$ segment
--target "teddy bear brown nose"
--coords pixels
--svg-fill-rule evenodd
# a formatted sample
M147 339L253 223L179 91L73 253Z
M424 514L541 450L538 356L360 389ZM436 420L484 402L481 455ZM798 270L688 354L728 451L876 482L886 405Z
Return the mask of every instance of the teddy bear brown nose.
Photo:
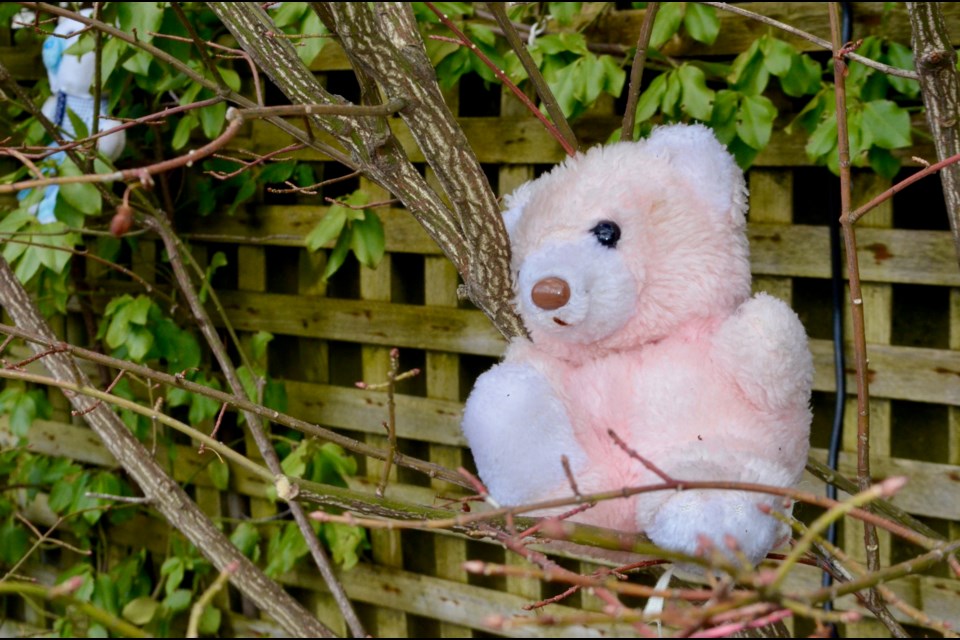
M569 285L562 279L558 277L548 277L537 282L533 287L531 293L531 297L535 305L544 310L554 310L564 306L570 300L570 292Z

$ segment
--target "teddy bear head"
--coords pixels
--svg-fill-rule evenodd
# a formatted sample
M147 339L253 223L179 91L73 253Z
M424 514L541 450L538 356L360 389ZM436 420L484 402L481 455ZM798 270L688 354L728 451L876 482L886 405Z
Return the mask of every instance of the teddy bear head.
M544 175L524 185L508 197L504 219L511 241L515 304L535 344L561 357L572 359L640 346L729 314L750 295L750 272L745 226L747 195L742 171L711 130L702 125L673 125L656 128L648 139L597 147L571 158Z

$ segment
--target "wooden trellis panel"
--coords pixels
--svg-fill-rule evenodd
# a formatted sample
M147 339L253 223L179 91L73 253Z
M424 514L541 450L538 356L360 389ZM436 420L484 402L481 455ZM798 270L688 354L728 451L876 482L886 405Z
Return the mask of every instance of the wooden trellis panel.
M326 284L320 279L330 247L310 253L303 239L329 208L319 200L277 201L265 193L230 216L182 217L177 224L199 256L223 249L232 262L232 280L217 289L232 325L247 338L261 329L277 336L268 355L271 372L285 378L290 414L383 445L386 395L354 388L355 380L384 381L391 347L400 347L403 367L420 366L422 375L402 388L397 400L397 430L402 451L454 468L473 464L458 425L462 403L476 376L500 357L506 343L481 313L456 298L457 272L400 205L377 209L386 229L387 256L377 270L360 267L352 259ZM857 230L870 356L873 476L907 475L911 481L893 502L952 538L960 534L960 272L936 184L913 187L864 219ZM816 365L813 455L824 460L835 389L829 326L829 250L827 194L835 181L826 170L811 167L800 132L789 135L778 129L748 175L752 195L748 229L755 287L790 301L808 327ZM497 547L450 534L433 535L374 531L371 555L341 578L369 630L376 635L454 637L485 633L488 615L520 613L522 606L556 592L528 578L488 579L467 575L461 564L472 557L520 565L525 562ZM461 123L500 196L564 157L557 143L509 95L491 97L471 79L448 94ZM214 515L234 515L239 499L249 503L252 518L276 515L260 481L234 466L229 495L214 489L194 448L177 446L176 480L195 484L197 499ZM29 440L36 451L105 467L114 463L89 431L61 410L52 421L36 421ZM940 574L907 576L891 584L898 596L932 616L960 626L960 581ZM307 562L281 580L295 588L326 623L342 630L332 601ZM394 469L387 495L427 504L457 492L450 485ZM826 36L825 13L815 3L739 4ZM162 552L168 533L159 522L140 519L114 528L110 540L120 548L147 546ZM737 53L767 29L721 13L723 25L711 55ZM623 11L603 15L592 27L617 45L634 46L641 12ZM619 117L609 103L582 118L575 126L584 143L602 142L619 124ZM855 386L850 365L847 374L848 409L840 472L855 475ZM36 78L36 52L17 50L0 39L0 56L19 78ZM346 59L331 44L312 66L330 86L349 74ZM285 143L284 136L265 123L253 123L248 138L236 144L255 151L270 151ZM155 244L141 241L133 265L152 282L163 264ZM854 3L857 29L872 28L880 18L882 3ZM855 173L855 200L861 203L887 185L865 173ZM381 462L366 460L355 486L372 492L380 477ZM708 51L682 38L667 45L670 56L699 55ZM296 155L314 166L319 178L337 169L315 151ZM577 596L565 605L551 605L555 614L599 606L588 596ZM902 41L907 28L902 8L892 12L887 34ZM861 551L859 527L847 524L843 544L854 556ZM820 573L802 566L789 580L795 586L816 584ZM413 161L424 161L400 121L393 125ZM897 561L900 543L881 539L884 563ZM960 5L943 4L955 34L960 31ZM42 499L30 513L41 522L54 520ZM922 145L897 153L933 158L932 148ZM847 631L865 636L881 631L870 622ZM368 183L358 183L377 201L387 196ZM574 628L564 631L573 636L597 634L597 629ZM807 476L803 487L820 492L823 484ZM517 628L504 635L534 635L534 628ZM577 570L590 571L590 564L564 560ZM253 442L244 442L246 454L256 457ZM856 606L847 598L838 607Z

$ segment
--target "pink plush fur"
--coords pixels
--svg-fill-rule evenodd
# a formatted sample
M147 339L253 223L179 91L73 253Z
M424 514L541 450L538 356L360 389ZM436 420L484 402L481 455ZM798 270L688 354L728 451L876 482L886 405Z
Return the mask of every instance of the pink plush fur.
M504 215L512 243L517 308L532 338L513 340L502 363L480 377L467 403L462 423L482 479L499 502L514 505L571 494L560 456L567 456L582 493L659 483L660 479L618 447L607 433L612 428L629 446L678 480L733 480L789 487L799 480L807 457L812 361L800 319L782 302L762 293L751 298L748 248L745 232L746 190L742 173L707 127L678 125L657 128L648 140L596 148L572 158L514 194ZM732 535L751 562L756 563L785 535L784 526L758 508L761 503L783 512L784 502L766 494L715 490L651 493L602 503L574 518L579 521L625 530L642 530L663 547L694 554L703 533L721 548ZM534 301L533 287L550 277L567 283L568 298L557 308L543 308ZM600 224L619 229L616 242L601 242Z

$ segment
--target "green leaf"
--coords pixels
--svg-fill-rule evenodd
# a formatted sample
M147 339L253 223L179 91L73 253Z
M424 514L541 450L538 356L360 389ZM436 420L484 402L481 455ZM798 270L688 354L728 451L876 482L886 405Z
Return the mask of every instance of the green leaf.
M53 485L49 494L48 505L53 512L59 515L63 515L73 502L76 490L73 481L69 480L60 480Z
M28 283L42 265L40 249L36 247L29 247L23 254L14 271L17 278L23 283Z
M887 50L887 57L888 61L891 65L902 69L911 70L915 69L913 54L911 49L897 42L889 42ZM894 89L905 96L912 98L916 98L919 94L920 89L917 81L911 79L888 75L887 80Z
M357 461L353 456L346 454L342 447L333 443L326 443L320 447L313 460L314 471L310 479L317 482L343 487L347 487L347 478L357 474Z
M326 214L308 235L305 240L305 244L310 251L316 251L320 248L326 245L334 239L340 236L346 222L347 209L343 207L332 206Z
M700 4L695 2L687 2L683 21L684 27L692 38L707 45L712 45L715 41L719 32L720 23L714 7Z
M227 491L229 487L230 470L228 465L219 461L214 461L207 466L207 472L214 487L220 491Z
M238 190L233 202L227 210L228 215L233 215L237 207L253 196L256 192L257 185L253 177L246 173L239 176L243 181L239 190Z
M809 56L801 54L793 57L790 69L786 74L780 77L780 82L784 92L789 96L794 97L816 93L820 89L822 72L821 65Z
M336 244L328 257L327 264L322 275L322 280L327 281L342 265L349 251L351 242L351 232L347 229L343 229L339 237Z
M908 113L904 108L889 100L882 100L865 103L863 109L862 126L871 132L876 146L886 149L893 149L911 146L910 118Z
M241 90L241 82L239 74L232 69L224 67L217 67L218 72L224 81L231 90L238 92Z
M728 81L732 84L731 88L739 91L747 95L759 95L765 90L769 77L769 73L763 61L763 57L757 40L746 51L737 56L732 66Z
M837 146L837 126L836 115L833 114L821 122L811 135L805 148L807 153L810 158L815 160L823 157L835 150Z
M273 333L261 330L251 337L250 346L252 359L259 364L265 364L265 360L269 343L274 339Z
M650 38L649 45L651 48L658 49L670 39L678 30L684 15L684 8L687 3L677 2L669 2L661 4L656 16Z
M286 475L297 477L303 477L313 452L314 446L312 440L306 439L298 444L296 448L281 462L281 467Z
M149 76L150 66L153 60L152 55L146 51L139 51L121 64L122 68L130 72L136 76Z
M168 596L176 591L182 582L184 577L186 568L184 559L179 556L171 556L165 560L161 567L161 576L166 576L165 588L165 592Z
M353 568L359 561L358 553L368 546L365 530L361 527L336 523L325 523L322 530L325 539L335 562L342 565L345 570Z
M101 53L101 73L104 84L108 81L116 66L122 53L124 53L127 47L126 43L121 40L114 38L107 38Z
M870 166L876 173L885 178L890 180L894 179L901 167L901 163L899 159L892 154L889 150L876 147L872 147L868 152L868 161Z
M216 633L220 627L222 616L221 611L212 605L207 605L204 609L201 615L198 626L198 631L205 635L212 635Z
M29 537L25 528L19 525L10 516L0 527L0 563L9 567L22 559L26 553L29 546Z
M68 118L74 131L73 139L82 139L87 137L90 135L86 122L81 118L71 109L67 108L66 110Z
M189 141L190 135L193 129L197 126L198 122L197 115L193 112L189 112L181 118L177 124L171 141L171 145L174 150L181 150Z
M129 33L135 30L137 39L144 42L150 42L153 37L150 33L159 31L163 18L163 3L151 2L136 2L134 3L118 3L118 18L121 29Z
M640 98L637 102L637 112L635 117L637 122L645 122L651 118L657 111L660 107L660 103L667 88L667 74L663 73L653 79L646 91L640 94Z
M296 161L281 162L273 163L263 167L259 174L258 179L263 183L282 183L290 178L297 165Z
M309 550L301 532L295 523L288 522L281 527L279 532L274 534L268 542L267 556L268 562L264 572L270 577L275 578L293 568L297 562L307 554Z
M126 307L125 311L130 322L140 325L146 325L150 310L153 304L151 299L143 294L139 294L135 300Z
M371 210L364 210L365 216L363 220L357 221L352 224L352 232L351 249L361 264L370 268L375 268L383 257L385 250L385 242L384 231L378 215Z
M678 74L682 88L682 96L681 107L686 113L699 120L705 121L710 118L713 108L713 101L716 93L707 87L704 72L698 68L688 64L683 64L678 71Z
M314 10L308 10L304 17L300 29L301 34L313 37L304 37L297 41L296 49L298 56L303 63L309 66L320 53L328 40L329 39L323 36L329 33Z
M191 591L186 589L177 589L165 597L161 605L171 613L176 613L187 609L191 606L192 595Z
M190 408L188 414L188 418L191 424L197 425L205 420L214 418L219 411L220 406L218 402L209 398L195 394L191 394ZM220 386L213 380L204 380L198 379L198 382L219 390Z
M222 102L199 109L199 116L204 134L207 138L212 139L216 138L222 130L225 121L226 107L226 103Z
M582 6L582 2L547 2L548 13L563 27L572 23L574 17L578 15Z
M257 528L252 524L248 522L240 522L230 536L230 540L238 549L241 553L252 560L256 561L259 556L259 548L260 534Z
M122 617L133 624L141 626L148 624L153 618L160 605L156 600L148 596L142 596L132 600L125 605L122 611Z
M75 209L86 215L98 214L101 210L101 196L95 185L88 183L72 183L60 185L59 196L69 203ZM59 173L63 176L78 176L83 174L72 161L66 161L59 166Z
M790 70L794 60L798 54L796 50L790 45L782 40L768 36L765 36L760 39L760 49L763 54L765 67L772 74L779 77L787 74Z
M664 114L674 118L679 117L678 110L682 86L679 77L678 71L671 71L667 73L666 88L663 99L661 103L661 107Z
M281 28L293 26L300 21L302 17L308 9L307 3L301 2L285 2L278 5L271 10L271 16L275 24Z
M200 302L205 303L209 294L210 283L217 269L228 264L225 254L220 251L215 253L205 271L205 277L198 295Z
M772 130L774 120L777 114L777 109L769 99L764 96L744 95L741 101L737 126L737 134L747 145L759 151L763 149L769 141Z

